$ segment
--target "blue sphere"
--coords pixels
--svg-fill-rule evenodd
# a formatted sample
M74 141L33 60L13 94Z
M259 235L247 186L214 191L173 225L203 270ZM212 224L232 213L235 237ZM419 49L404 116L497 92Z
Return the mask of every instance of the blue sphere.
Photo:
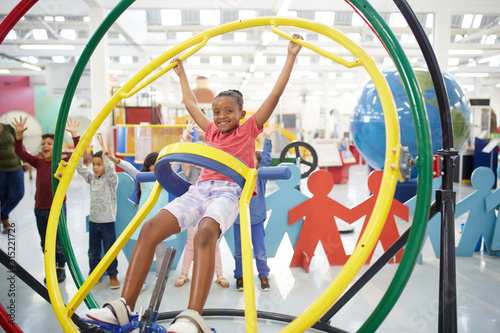
M379 96L372 81L369 81L363 88L359 99L351 117L351 130L355 144L360 153L370 166L376 169L382 169L385 161L385 148L386 142L384 117ZM395 100L401 133L401 145L408 147L412 158L417 158L417 146L415 130L413 119L407 95L399 73L394 67L382 72L387 81ZM449 98L454 134L454 148L458 150L462 148L466 141L471 128L470 119L471 108L469 100L456 80L449 74L443 73L445 84ZM425 69L414 69L419 84L423 94L430 126L432 142L432 152L435 156L438 150L442 148L442 136L439 112L435 92L429 72ZM416 170L412 170L412 177L416 177Z

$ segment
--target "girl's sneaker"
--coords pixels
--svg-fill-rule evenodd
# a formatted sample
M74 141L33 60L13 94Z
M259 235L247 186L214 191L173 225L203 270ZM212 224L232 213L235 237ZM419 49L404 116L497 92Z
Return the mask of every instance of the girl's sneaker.
M189 309L180 313L174 320L167 330L167 333L212 333L212 330L198 312L194 310Z
M136 314L131 311L124 298L119 298L121 299L108 303L104 304L103 308L97 309L93 309L89 310L86 315L93 320L97 321L111 325L116 325L123 326L129 323L131 320L130 316Z

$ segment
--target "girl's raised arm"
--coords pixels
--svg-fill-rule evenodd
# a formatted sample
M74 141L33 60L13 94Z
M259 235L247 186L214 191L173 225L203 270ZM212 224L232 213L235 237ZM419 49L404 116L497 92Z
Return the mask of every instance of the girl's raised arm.
M283 92L289 80L290 76L296 57L302 46L291 41L290 41L288 48L288 52L285 64L270 94L269 95L257 111L254 116L257 123L258 129L262 128L273 112L276 107ZM293 39L304 39L298 34L293 34Z

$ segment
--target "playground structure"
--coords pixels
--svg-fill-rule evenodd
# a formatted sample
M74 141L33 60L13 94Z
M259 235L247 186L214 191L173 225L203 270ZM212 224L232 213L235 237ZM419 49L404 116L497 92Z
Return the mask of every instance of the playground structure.
M180 58L184 60L205 45L211 37L234 30L271 24L274 32L289 40L291 36L280 30L278 26L294 26L321 33L349 49L357 59L353 62L347 62L302 40L296 42L347 67L364 66L374 81L381 97L385 101L384 110L387 132L386 159L381 191L363 237L345 267L324 293L306 312L294 319L282 332L304 331L318 320L325 326L338 302L331 307L353 278L372 250L385 220L389 207L381 207L393 197L397 177L401 178L400 164L404 164L400 159L399 130L390 91L371 60L363 51L339 32L315 22L299 19L272 17L251 19L220 26L194 36L181 45L177 45L154 60L149 68L149 72L143 69L121 88L112 98L87 130L69 162L58 167L57 162L61 155L62 136L70 105L79 78L94 48L112 23L134 1L122 1L108 16L91 39L78 62L65 94L59 115L54 148L53 170L58 178L53 184L55 195L47 232L46 271L50 298L58 319L65 331L79 331L71 319L76 308L85 299L88 307L98 307L88 292L112 258L117 254L127 235L136 228L143 213L148 209L155 197L151 195L148 202L117 242L85 283L78 268L69 260L70 268L80 290L66 307L62 301L55 274L54 250L59 214L66 189L84 149L112 108L119 100L133 95L171 69L173 65L168 66L145 79L153 70L179 53L193 47ZM421 94L408 61L395 37L378 14L367 2L354 0L349 3L367 22L374 29L395 62L404 82L412 108L414 122L417 129L419 178L416 211L412 227L393 246L400 247L389 259L408 241L404 255L395 277L384 297L360 331L373 331L384 319L400 295L416 261L428 218L434 216L439 209L442 213L442 240L440 298L440 330L449 332L456 331L456 320L453 217L454 201L452 178L452 157L458 153L454 150L449 108L440 71L429 43L413 12L404 1L395 1L412 29L428 63L438 99L443 135L443 149L439 152L443 159L443 184L435 204L430 206L430 186L432 175L432 158L430 154L430 136ZM17 21L36 1L22 1L2 23L0 41ZM248 332L257 331L255 303L251 301L252 291L245 290L245 313ZM248 239L242 235L242 247L245 275L251 274L250 257ZM67 235L64 216L61 216L59 228L63 235L66 254L72 251ZM255 180L255 172L248 171L251 175L245 180L247 184ZM384 264L381 257L380 263L379 267ZM390 248L385 254L390 255Z

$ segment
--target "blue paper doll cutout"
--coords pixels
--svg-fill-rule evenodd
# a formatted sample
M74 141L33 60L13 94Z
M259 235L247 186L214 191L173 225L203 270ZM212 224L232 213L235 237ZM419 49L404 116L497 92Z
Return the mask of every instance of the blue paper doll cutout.
M301 176L299 168L294 163L281 163L280 166L286 166L290 168L291 172L291 177L286 180L276 180L275 182L279 189L266 197L266 207L268 211L271 210L271 214L268 218L266 229L265 244L268 258L276 257L275 256L285 234L287 232L293 248L297 247L296 246L303 223L302 219L290 226L288 223L289 210L310 198L295 188L300 182Z
M492 170L485 167L478 167L473 172L471 178L471 184L477 190L456 204L455 214L455 218L457 218L469 210L469 213L458 245L456 249L456 256L472 256L476 248L479 241L484 238L486 252L491 249L494 226L495 226L496 216L494 208L488 211L486 202L486 198L491 195L491 189L496 179Z

